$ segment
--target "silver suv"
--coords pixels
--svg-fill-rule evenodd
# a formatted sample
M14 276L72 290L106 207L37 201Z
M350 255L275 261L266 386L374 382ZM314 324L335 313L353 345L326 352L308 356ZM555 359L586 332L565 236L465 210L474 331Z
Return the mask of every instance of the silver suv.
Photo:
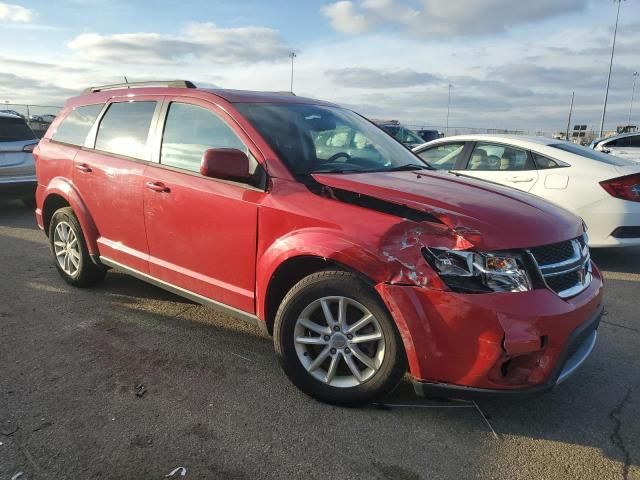
M0 196L8 196L22 199L26 206L36 205L34 196L36 187L35 165L32 153L39 140L22 117L7 113L0 113Z
M591 147L599 151L631 160L633 161L640 162L640 132L630 132L616 135L602 139L598 139L591 144Z

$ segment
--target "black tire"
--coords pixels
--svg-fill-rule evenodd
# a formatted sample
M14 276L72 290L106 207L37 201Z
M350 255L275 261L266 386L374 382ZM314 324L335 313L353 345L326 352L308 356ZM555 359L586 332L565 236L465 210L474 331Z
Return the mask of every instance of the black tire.
M80 225L73 211L69 206L58 210L53 214L49 228L49 240L50 248L56 268L63 279L69 284L73 286L82 288L94 286L104 279L106 272L105 268L94 263L90 257ZM72 275L64 271L56 257L54 243L54 234L57 227L62 221L70 226L77 240L79 248L79 264L76 272Z
M378 400L395 388L408 368L403 345L394 321L374 289L354 273L338 270L316 272L304 278L295 285L284 298L277 312L274 324L274 344L283 370L293 383L305 393L323 402L343 406L355 406ZM356 301L368 309L378 321L383 334L384 348L384 356L378 369L370 378L356 386L342 387L332 386L317 379L308 372L301 362L295 349L294 330L298 317L308 305L322 297L343 296Z

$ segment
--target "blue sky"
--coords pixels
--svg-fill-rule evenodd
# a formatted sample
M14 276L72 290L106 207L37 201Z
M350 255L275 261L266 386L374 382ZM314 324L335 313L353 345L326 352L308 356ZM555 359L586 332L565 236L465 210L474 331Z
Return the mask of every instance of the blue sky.
M179 2L78 0L37 1L11 0L0 4L0 102L60 104L85 86L118 81L126 74L131 81L154 78L187 78L201 84L260 90L288 90L290 66L287 53L296 50L294 90L299 94L335 101L372 116L397 118L411 123L438 126L445 124L448 84L452 84L451 125L477 127L555 131L564 129L571 91L576 90L575 122L597 126L602 105L616 4L608 0L539 0L524 2L505 0L366 0L245 1L183 0ZM609 129L628 120L633 70L640 70L640 2L630 0L623 3L607 121ZM640 123L640 100L636 109L636 123Z

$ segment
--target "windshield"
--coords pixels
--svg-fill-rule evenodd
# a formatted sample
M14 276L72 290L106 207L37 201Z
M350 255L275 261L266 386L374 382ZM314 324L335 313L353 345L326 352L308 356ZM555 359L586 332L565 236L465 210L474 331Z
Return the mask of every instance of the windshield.
M33 140L36 138L33 132L21 118L0 117L0 142L11 142Z
M571 143L562 143L558 144L553 144L548 146L571 153L589 158L607 164L617 166L626 166L635 164L635 162L603 153L597 151L589 148Z
M403 169L430 168L410 151L390 137L382 130L352 111L336 107L300 104L239 103L235 106L259 132L294 174L300 175L325 172L332 173L388 171Z

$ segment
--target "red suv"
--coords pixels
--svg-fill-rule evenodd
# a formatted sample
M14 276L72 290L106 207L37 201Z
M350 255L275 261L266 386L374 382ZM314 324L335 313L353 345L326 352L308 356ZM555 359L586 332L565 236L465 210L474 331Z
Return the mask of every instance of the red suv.
M303 391L323 401L345 405L372 401L390 391L408 370L417 393L456 397L541 392L563 381L590 355L602 309L602 277L589 258L584 222L569 212L520 191L434 170L375 125L354 112L329 103L282 93L197 89L189 82L176 81L162 84L130 84L93 88L68 102L34 152L38 176L36 221L48 236L57 271L69 284L83 288L98 283L111 266L183 296L257 323L272 336L285 373Z

